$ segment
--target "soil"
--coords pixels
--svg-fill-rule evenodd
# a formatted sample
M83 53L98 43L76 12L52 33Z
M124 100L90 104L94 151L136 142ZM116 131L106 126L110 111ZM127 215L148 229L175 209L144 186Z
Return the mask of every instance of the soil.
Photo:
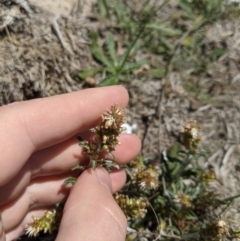
M240 136L240 76L239 72L240 54L240 41L239 20L232 20L221 26L217 24L210 29L206 41L216 40L224 42L227 51L219 60L212 65L212 71L201 77L199 88L204 88L212 97L212 101L205 103L197 98L194 94L188 92L185 88L180 74L173 71L167 74L165 78L156 81L147 77L144 81L136 78L126 86L130 94L130 102L128 108L128 121L130 125L137 124L135 132L142 140L143 147L142 152L145 156L155 161L160 161L160 152L168 147L175 141L178 134L182 129L183 123L190 118L198 121L202 127L203 141L203 147L211 151L209 159L203 165L212 165L216 173L218 181L213 184L223 196L235 195L240 192L240 164L239 160L240 148L239 144ZM87 85L78 78L78 71L94 64L89 47L88 30L95 27L91 22L91 5L94 1L69 1L63 0L59 1L13 0L2 0L0 6L0 106L13 102L55 95L75 91L83 88ZM239 219L238 211L240 207L237 201L228 213Z

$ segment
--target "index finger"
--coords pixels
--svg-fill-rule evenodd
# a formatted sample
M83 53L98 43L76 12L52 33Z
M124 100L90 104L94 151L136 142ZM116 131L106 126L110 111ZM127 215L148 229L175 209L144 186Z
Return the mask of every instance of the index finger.
M34 151L59 143L80 132L87 130L96 125L99 120L100 115L108 108L115 103L125 107L128 101L128 94L125 88L121 86L113 86L107 87L91 89L46 98L16 103L6 106L0 108L0 152L2 157L0 161L0 168L1 172L0 179L0 186L4 185L18 172Z

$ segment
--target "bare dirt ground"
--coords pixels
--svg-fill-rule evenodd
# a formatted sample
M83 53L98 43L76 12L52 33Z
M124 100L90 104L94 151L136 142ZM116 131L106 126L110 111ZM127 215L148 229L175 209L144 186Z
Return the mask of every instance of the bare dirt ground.
M0 8L1 10L1 40L0 44L1 58L0 62L1 84L1 90L0 105L20 100L53 95L77 90L81 88L81 83L79 83L77 76L78 70L84 68L85 63L91 61L90 53L87 47L89 43L86 32L86 17L89 7L86 5L74 4L70 1L62 1L65 5L58 1L38 1L37 6L35 1L29 2L20 0L21 4L14 4L10 1L1 4ZM47 2L46 7L43 2Z
M211 101L204 103L193 94L186 91L180 73L170 72L162 81L157 81L146 78L144 82L136 78L127 86L130 96L128 124L138 124L135 133L143 140L143 154L158 162L160 151L167 148L175 139L186 119L195 119L201 124L203 136L203 147L211 151L210 157L205 165L212 165L217 175L218 182L213 183L223 196L240 194L240 148L239 144L240 138L239 132L240 128L240 28L240 20L232 20L220 25L216 25L209 29L207 41L214 39L225 44L227 51L220 59L211 66L211 71L202 76L198 88L203 88L211 97ZM83 88L83 83L78 76L78 71L94 64L90 51L87 31L93 27L91 23L91 1L47 1L30 0L30 1L7 0L0 3L0 106L11 102L55 95L78 90ZM229 211L229 215L235 215L239 221L239 206L237 199L235 204Z

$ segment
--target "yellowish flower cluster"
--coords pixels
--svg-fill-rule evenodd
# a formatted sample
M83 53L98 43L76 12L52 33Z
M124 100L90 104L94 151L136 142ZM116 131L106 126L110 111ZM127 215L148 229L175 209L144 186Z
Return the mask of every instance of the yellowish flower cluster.
M132 182L133 184L138 186L142 189L144 190L149 189L157 189L159 185L159 177L160 171L158 167L150 165L147 167L144 163L143 157L139 156L130 163L131 171L131 176Z
M115 197L115 199L118 204L126 216L130 217L134 217L138 219L140 219L144 217L147 211L146 207L148 206L148 202L143 198L139 197L140 198L130 198L129 196L122 194L116 194Z
M200 233L200 234L203 238L207 240L218 241L223 241L226 236L230 236L229 231L229 227L228 223L224 220L220 218L218 218L213 221L211 221L203 225L203 227Z
M159 170L154 166L149 166L147 169L143 169L139 172L134 174L133 183L137 181L141 189L145 190L146 189L157 189L159 185Z
M216 180L216 176L215 172L213 168L210 168L210 169L200 174L202 175L200 177L202 181L204 184L207 184L215 180Z
M175 194L174 200L173 200L177 207L181 208L185 208L183 209L191 207L191 197L186 194L182 192L179 192L176 196Z
M26 225L25 227L25 231L26 235L35 237L41 232L48 233L52 233L53 230L57 227L56 222L56 211L54 210L52 211L46 211L44 216L42 217L38 217L34 216L33 218L33 222Z
M120 107L115 104L109 110L103 114L101 116L102 121L100 126L96 127L91 130L94 134L94 138L88 141L84 140L80 140L79 146L83 147L84 154L90 158L93 169L94 169L98 166L104 166L108 168L117 167L113 162L114 161L114 157L111 152L114 151L117 145L121 144L117 139L120 134L124 129L122 125L125 121L125 109Z
M119 107L115 104L115 105L111 106L110 110L109 110L101 116L102 120L100 127L95 128L94 131L101 142L103 144L102 149L105 151L110 152L115 150L116 145L122 144L117 140L117 138L121 133L124 129L122 126L125 122L126 121L125 114L125 109Z
M181 134L183 144L187 150L188 149L193 155L195 153L198 147L198 145L202 138L200 130L201 130L201 127L197 124L196 120L188 120L184 125L184 132L182 133Z

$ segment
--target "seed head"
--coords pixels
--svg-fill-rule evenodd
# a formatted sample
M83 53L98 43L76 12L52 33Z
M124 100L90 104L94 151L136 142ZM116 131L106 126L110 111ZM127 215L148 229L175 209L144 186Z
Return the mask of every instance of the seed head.
M146 169L142 169L140 172L136 173L136 177L138 181L140 188L144 190L147 189L157 189L159 185L159 172L157 168L152 166L150 166Z
M218 219L208 221L208 222L204 224L200 233L201 236L207 240L219 241L223 240L223 238L230 235L229 232L229 226L227 222L221 218L216 218Z
M121 194L117 194L114 196L116 201L124 213L127 217L132 217L139 218L139 219L144 217L147 211L146 207L148 206L147 202L144 198L138 197L140 198L131 198L127 195Z
M57 222L56 217L56 211L54 210L52 211L46 211L44 216L40 218L35 216L33 218L33 222L26 225L25 227L25 231L26 235L35 237L42 231L45 233L49 232L50 233L57 227L56 222Z
M140 155L141 156L136 157L134 160L133 159L129 165L131 168L131 172L133 173L137 173L143 170L144 169L146 169L146 165L144 163L144 157Z
M104 166L105 161L105 157L110 154L112 161L113 166L115 166L114 161L114 157L111 152L114 151L117 145L121 144L117 139L120 134L123 130L122 125L125 121L125 108L120 107L116 104L110 107L111 108L101 115L101 122L100 126L96 127L91 130L94 136L91 140L87 141L81 139L79 144L83 149L84 154L90 158L92 165L93 169L100 166ZM109 163L109 158L107 158L107 168L111 166Z
M179 192L176 196L175 194L174 200L173 200L177 207L182 208L187 208L191 207L191 197L186 194L182 192Z
M190 136L191 134L192 139L197 139L200 135L201 137L200 130L201 129L200 126L198 126L196 120L187 120L189 121L185 122L184 127L184 132L189 134Z
M215 172L213 168L210 168L210 169L203 172L200 177L202 182L205 184L207 184L215 180L216 180L216 176Z
M183 144L188 150L194 154L195 153L199 143L200 142L202 137L200 131L201 129L199 125L198 126L196 120L188 120L184 125L184 131L185 132L181 133L183 138Z
M114 104L110 109L101 116L102 120L102 127L106 129L111 129L118 130L122 127L120 126L125 123L125 109L118 106L116 105L118 104Z

